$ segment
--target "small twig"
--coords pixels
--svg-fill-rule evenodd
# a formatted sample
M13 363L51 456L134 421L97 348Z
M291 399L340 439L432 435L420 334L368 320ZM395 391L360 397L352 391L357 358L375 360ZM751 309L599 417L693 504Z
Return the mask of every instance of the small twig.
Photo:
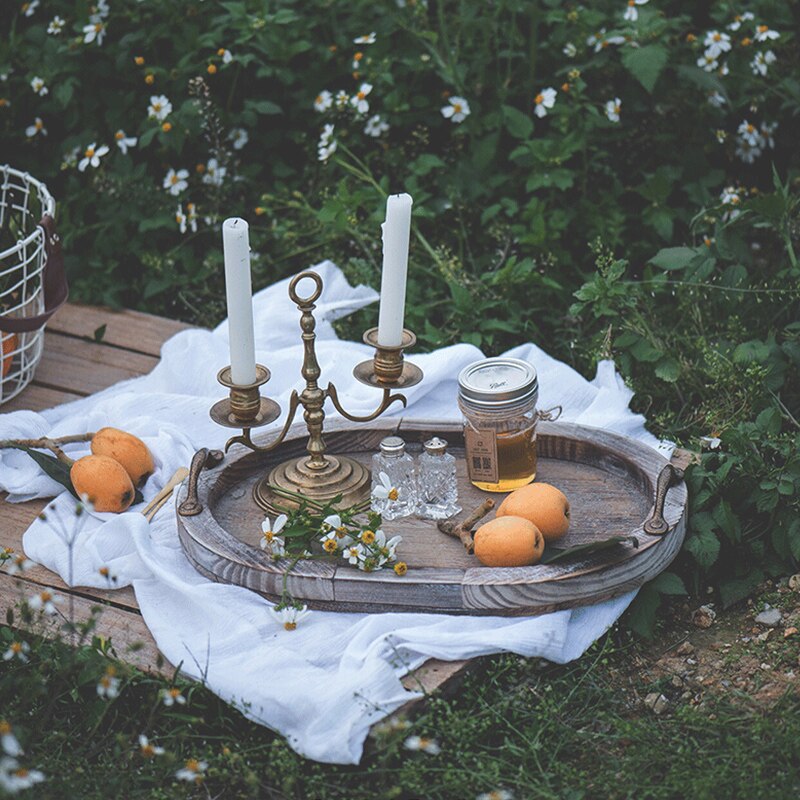
M474 542L472 534L472 528L495 507L495 500L487 499L471 513L460 523L452 519L440 521L437 526L439 530L447 535L460 539L468 553L473 553L474 549Z
M56 457L60 461L70 466L75 462L65 454L61 448L62 445L74 443L91 441L94 436L94 432L87 432L89 433L65 436L52 439L47 437L43 437L36 439L18 439L0 440L0 448L12 448L25 447L50 450Z

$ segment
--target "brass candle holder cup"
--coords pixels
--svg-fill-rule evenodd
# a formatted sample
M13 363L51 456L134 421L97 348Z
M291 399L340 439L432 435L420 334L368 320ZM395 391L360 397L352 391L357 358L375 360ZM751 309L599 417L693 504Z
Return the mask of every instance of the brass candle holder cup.
M335 386L330 382L324 390L318 383L321 373L315 350L316 326L313 310L322 292L323 282L317 273L309 271L298 274L289 284L289 296L301 312L300 324L305 351L301 372L305 385L302 391L292 390L283 428L273 440L264 445L256 445L251 438L251 430L274 421L280 416L280 407L272 400L261 396L260 389L270 378L269 369L257 364L257 380L245 386L232 383L230 366L222 369L217 376L220 383L229 389L229 397L215 403L210 412L214 421L225 427L241 429L241 434L228 439L225 452L236 442L256 452L274 451L285 439L301 406L309 435L305 455L279 464L256 483L253 494L256 503L266 511L274 513L282 508L296 507L298 494L323 503L341 495L339 506L348 507L366 502L370 495L371 477L368 469L356 460L328 453L323 436L325 414L324 405L328 399L342 416L353 422L368 422L377 418L396 401L406 405L406 397L392 390L409 388L422 381L423 373L419 368L403 359L403 351L415 344L416 336L404 329L401 344L395 347L380 346L377 341L377 327L364 332L364 341L376 348L373 359L356 365L353 374L360 382L383 390L383 396L376 410L368 415L351 415L342 406ZM315 283L314 291L308 297L300 297L297 285L305 278Z

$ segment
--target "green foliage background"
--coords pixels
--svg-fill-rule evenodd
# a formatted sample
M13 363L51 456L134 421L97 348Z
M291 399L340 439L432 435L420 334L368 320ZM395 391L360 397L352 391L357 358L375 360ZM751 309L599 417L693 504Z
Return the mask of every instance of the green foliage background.
M112 0L102 43L84 43L84 28L95 9L82 0L44 0L29 17L24 6L0 18L0 158L47 181L59 202L59 220L75 295L89 302L133 306L209 324L224 316L219 222L228 215L246 216L251 224L256 286L265 285L327 256L341 265L352 280L379 285L380 227L386 193L405 190L416 200L407 321L427 348L468 340L492 354L529 339L588 374L600 357L613 356L656 433L694 448L703 435L722 440L690 473L692 501L689 536L676 572L644 590L630 620L639 631L649 631L661 595L714 588L723 604L737 601L765 576L796 569L800 554L800 423L800 351L796 128L800 105L796 10L791 4L758 0L742 8L727 3L653 2L639 6L636 22L624 20L625 3L609 0L582 5L545 0L361 2L267 0L172 2ZM712 72L698 66L708 31L723 31L745 10L755 16L729 35L731 47ZM316 112L313 101L324 90L353 94L364 81L372 85L369 114L359 116L350 104ZM165 94L173 105L168 132L146 114L151 96ZM764 145L757 157L743 160L740 125L762 130ZM188 169L188 189L176 198L161 186L168 169ZM324 163L316 158L322 125L333 124L337 151ZM472 113L457 124L439 112L454 96L466 98ZM97 168L75 169L91 142L111 147ZM534 114L535 98L546 86L558 89L556 104L543 118ZM198 228L181 233L174 215L196 203ZM366 119L377 113L391 128L376 139L364 133ZM764 76L750 66L756 51L777 55ZM118 129L139 140L125 156L114 144ZM227 171L221 184L205 182L210 158ZM47 24L56 13L66 21L61 34L47 34ZM228 135L243 127L250 141L237 150ZM620 121L607 117L605 104L621 99ZM42 97L30 88L34 76L43 78L50 92ZM347 322L342 334L358 335L366 317ZM24 134L38 116L48 136ZM780 35L757 42L757 23ZM375 43L353 42L374 30Z

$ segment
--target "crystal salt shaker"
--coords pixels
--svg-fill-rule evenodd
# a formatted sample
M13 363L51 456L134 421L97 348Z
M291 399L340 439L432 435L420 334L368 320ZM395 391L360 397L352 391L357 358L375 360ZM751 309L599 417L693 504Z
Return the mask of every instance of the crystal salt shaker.
M389 436L380 441L380 451L372 457L372 509L381 515L385 521L414 514L416 505L416 495L414 481L414 463L412 457L405 452L405 442L399 436Z
M424 443L424 450L419 456L417 468L417 512L419 516L430 519L442 519L450 517L460 512L462 508L457 504L458 494L456 472L456 460L453 455L446 452L447 442L441 438L435 437Z

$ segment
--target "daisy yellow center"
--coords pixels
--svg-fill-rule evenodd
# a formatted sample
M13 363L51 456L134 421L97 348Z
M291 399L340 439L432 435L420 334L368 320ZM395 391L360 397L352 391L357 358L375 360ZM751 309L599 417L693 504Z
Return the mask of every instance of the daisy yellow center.
M154 111L159 112L162 110L162 104L158 102L154 102L152 106Z
M348 550L350 557L358 557L358 552L357 548L353 547Z
M8 722L4 721L0 721L0 735L4 736L11 733L11 726Z
M99 569L99 571L100 575L106 577L109 575L109 571L108 567L103 567ZM120 138L122 137L117 137Z
M544 98L543 94L539 93L535 98L534 102L538 105L544 102Z
M187 210L190 215L192 215L194 211L195 205L192 203L188 203L187 206Z
M635 5L635 0L628 0L628 6L630 7L634 7Z
M173 688L168 691L169 696L175 699L179 696L180 696L180 690L176 688Z
M52 598L52 594L49 592L45 591L40 594L40 598L42 602L48 602L53 599Z
M712 38L713 38L714 41L720 41L721 39L722 38L720 33L715 33Z
M748 124L747 126L747 130L749 133L753 133L755 130L755 126L751 124Z
M187 769L193 772L199 772L199 762L195 759L191 759L186 762L186 769Z
M455 113L461 113L462 111L462 105L459 103L453 103L453 105ZM390 498L393 499L397 499L395 498Z
M10 647L11 651L15 654L18 654L22 652L22 647L21 643L17 642L13 642Z
M217 55L221 57L222 57L225 55L226 51L224 48L220 48L219 50L218 48Z
M336 534L338 538L342 538L346 535L347 531L347 529L343 526L341 526L336 529Z
M398 499L399 494L397 488L392 488L388 493L388 499L394 501ZM460 106L456 106L456 111L460 112L461 109Z
M111 683L111 678L108 676L103 676L100 680L99 682L101 686L108 689Z
M94 156L95 152L94 148L88 147L85 152L85 156L88 158L92 158Z
M173 174L170 179L170 180L172 184L173 185L177 184L179 181L177 174Z
M335 552L338 548L338 546L334 540L330 539L326 540L323 546L324 550L329 553Z
M23 13L27 11L30 6L30 4L29 3L25 3L21 6L21 10Z
M358 62L359 61L363 58L363 53L359 52L356 52L354 56L354 60Z
M150 757L154 755L154 746L148 743L141 746L141 751L144 756Z
M763 33L767 31L769 26L765 25L759 25L757 29L759 33Z
M284 623L284 629L288 631L292 631L297 629L297 623L293 621L288 621Z
M735 195L730 199L730 203L733 204L738 204L740 201L739 197Z
M101 23L95 23L94 28L95 32L99 33L103 28L103 24Z
M366 93L365 92L360 90L357 94L357 99L361 100L365 99L366 95Z
M28 770L24 768L20 768L13 773L17 777L23 779L27 778L29 774Z
M394 566L394 570L396 574L401 576L407 573L407 566L404 562L400 562Z
M320 105L323 101L322 96L320 95L318 95L315 102Z
M36 130L41 130L43 127L43 122L40 120L36 120L35 125Z
M118 131L115 135L115 139L118 141L122 140L124 138L124 134L122 131ZM102 569L101 572L102 574Z
M430 742L429 738L421 737L419 743L419 745L420 749L424 749L429 746Z
M362 541L367 544L372 544L375 540L375 533L370 530L365 530L361 536Z
M752 41L749 37L745 37L741 40L741 44L744 46L749 46L752 42Z

